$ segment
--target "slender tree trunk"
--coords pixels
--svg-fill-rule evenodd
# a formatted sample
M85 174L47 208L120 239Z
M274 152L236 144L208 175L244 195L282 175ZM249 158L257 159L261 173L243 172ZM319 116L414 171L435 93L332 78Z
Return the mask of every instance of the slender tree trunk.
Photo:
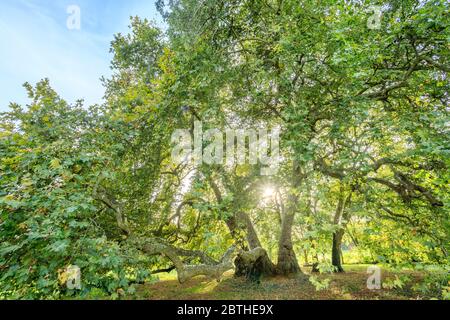
M343 228L342 229L337 231L333 234L332 253L332 264L336 269L337 272L344 272L344 270L342 266L342 254L341 249L342 239L344 232Z
M317 253L315 244L313 242L311 247L314 251L312 267L311 271L312 273L316 273L320 272L319 267L319 258Z
M308 252L305 248L303 251L305 261L305 265L308 265L309 264L308 253Z
M313 252L312 259L312 266L311 271L312 273L316 273L320 272L319 267L319 260L314 239L311 239L311 247ZM309 187L308 189L308 195L309 193L307 204L307 216L310 217L313 215L312 207L313 209ZM307 231L312 231L312 225L307 225L306 227ZM316 204L314 204L314 212L316 212Z
M345 209L350 202L351 198L351 192L345 199L341 189L341 194L339 198L337 207L334 219L334 224L340 228L333 233L332 248L332 255L331 260L332 264L335 268L336 272L344 272L342 265L342 252L341 247L342 241L345 231L345 227L348 221L349 215L349 211Z
M261 244L259 238L252 222L248 214L241 211L238 215L239 219L241 223L246 229L246 238L250 249L254 249L258 247L261 247Z

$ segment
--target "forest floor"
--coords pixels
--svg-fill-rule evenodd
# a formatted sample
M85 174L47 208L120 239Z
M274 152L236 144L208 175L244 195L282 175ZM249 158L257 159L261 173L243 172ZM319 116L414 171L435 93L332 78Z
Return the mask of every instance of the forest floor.
M305 277L278 277L262 279L260 284L249 282L242 278L234 278L232 272L225 274L221 282L201 276L193 278L182 284L178 283L175 272L160 276L156 282L142 285L138 287L135 299L168 300L180 300L184 299L195 300L235 300L242 299L255 300L259 299L290 300L316 299L320 300L329 299L349 299L353 300L382 299L394 300L403 299L430 299L417 293L412 287L424 277L422 273L411 271L394 272L383 269L381 273L382 282L390 283L397 278L409 278L401 288L397 288L372 290L367 289L367 280L369 276L367 269L368 265L344 265L345 273L329 274L318 274L314 276L322 283L329 282L328 286L320 291Z

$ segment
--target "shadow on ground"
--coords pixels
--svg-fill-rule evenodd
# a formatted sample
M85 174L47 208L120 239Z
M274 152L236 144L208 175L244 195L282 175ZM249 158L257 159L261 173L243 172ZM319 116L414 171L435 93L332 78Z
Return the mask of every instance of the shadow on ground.
M344 273L314 275L321 281L329 281L329 286L322 290L316 290L315 286L308 280L309 274L301 276L289 277L278 277L263 279L260 284L253 283L241 278L235 278L231 272L224 275L222 282L201 276L193 278L181 284L176 280L176 274L169 275L156 282L139 286L136 299L169 300L187 299L192 300L238 300L242 299L253 300L264 300L268 299L281 300L302 300L367 299L422 299L412 289L413 284L421 279L422 275L416 272L402 272L403 275L408 275L411 281L402 288L373 290L367 289L367 274L365 268L354 268ZM395 273L383 271L382 278L386 279L394 277Z

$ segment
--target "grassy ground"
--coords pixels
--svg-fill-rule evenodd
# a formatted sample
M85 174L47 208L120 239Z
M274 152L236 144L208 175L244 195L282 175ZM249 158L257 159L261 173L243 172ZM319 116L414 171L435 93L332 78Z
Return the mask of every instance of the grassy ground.
M136 299L167 299L171 300L184 299L201 300L222 299L226 300L249 299L293 299L297 300L306 299L386 299L394 300L401 299L423 299L429 298L419 294L413 290L412 286L423 278L423 274L411 271L394 272L382 269L382 281L389 283L397 276L407 276L410 280L400 288L372 290L367 289L367 265L346 265L346 273L315 275L320 282L329 282L328 287L318 291L306 277L293 277L289 278L279 277L263 279L260 284L250 283L244 279L234 278L232 273L226 273L221 282L200 276L189 280L183 284L179 284L174 273L160 276L158 281L138 287Z

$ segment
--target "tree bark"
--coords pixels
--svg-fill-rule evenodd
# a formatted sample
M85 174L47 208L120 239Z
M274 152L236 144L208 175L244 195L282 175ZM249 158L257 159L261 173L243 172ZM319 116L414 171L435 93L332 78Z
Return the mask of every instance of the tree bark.
M312 248L314 251L312 267L311 272L314 273L318 273L320 272L319 265L319 257L316 251L316 247L314 243L312 243Z
M345 231L345 227L348 222L349 216L349 211L345 209L350 202L351 198L351 192L345 199L341 189L341 194L339 198L337 207L334 218L334 224L338 226L338 229L333 233L332 246L332 255L331 260L332 264L335 268L335 272L344 272L342 265L342 252L341 247L342 241Z
M159 254L168 258L173 264L177 271L178 281L182 283L191 278L199 275L203 275L216 278L219 282L224 272L233 269L233 259L235 248L234 246L228 249L219 262L214 262L214 260L204 254L199 254L199 251L191 251L177 248L158 239L145 239L145 240L133 238L133 239L128 240L133 242L133 244L144 252L150 255L155 255ZM195 265L188 265L184 263L179 256L194 256L202 258L206 263Z
M278 248L277 273L284 275L301 273L301 270L293 248L292 237L292 227L294 219L298 206L298 189L301 184L303 177L300 168L297 163L294 163L292 177L292 190L288 197L288 205L286 211L282 213L281 230Z
M332 251L332 264L335 268L337 273L338 272L344 272L344 270L342 266L342 254L341 247L344 230L340 229L333 234Z
M260 247L258 247L248 251L241 251L237 256L234 262L235 264L235 276L245 276L248 280L259 282L262 276L273 275L274 273L274 268L272 263L268 257L266 250Z
M243 259L239 254L235 260L235 276L245 276L248 278L256 279L262 276L271 276L275 274L275 267L267 253L262 247L259 238L252 222L247 213L243 212L238 212L233 215L226 218L224 222L225 222L233 239L244 252L250 250L250 251L258 249L258 252L264 251L256 260ZM217 202L221 203L223 199L220 189L210 175L208 179L210 185L215 195ZM245 234L245 239L243 238L242 234Z
M284 216L282 222L281 231L281 235L279 240L278 255L277 268L277 272L282 275L295 274L301 272L295 253L293 248L292 239L292 227L294 216L295 215L291 213Z
M271 276L275 274L275 266L270 259L266 251L262 247L259 238L252 222L250 218L247 213L242 212L238 214L238 216L240 221L245 225L246 229L246 236L247 240L250 250L254 250L258 248L264 250L264 253L260 255L259 259L254 261L254 264L247 264L239 260L239 255L235 262L236 269L234 273L238 276L244 276L244 275L248 277L253 274L263 276Z

